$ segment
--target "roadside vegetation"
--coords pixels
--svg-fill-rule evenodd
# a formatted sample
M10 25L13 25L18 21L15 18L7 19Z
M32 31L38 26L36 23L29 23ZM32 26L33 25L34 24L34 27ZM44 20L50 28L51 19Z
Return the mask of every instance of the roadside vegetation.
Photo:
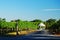
M49 19L45 21L40 20L36 19L31 21L23 21L19 19L15 20L11 20L10 22L7 22L5 18L1 19L3 18L0 18L0 35L1 35L11 32L16 32L18 36L18 31L22 34L21 32L23 31L27 31L27 32L31 30L37 30L38 26L38 24L42 22L46 25L46 29L50 31L49 32L53 33L57 33L60 34L60 18L59 20L53 19Z
M38 24L41 22L37 22L27 21L23 21L19 19L15 20L11 20L10 22L7 22L5 18L4 19L0 18L0 33L1 35L11 32L17 32L17 36L18 34L18 30L19 32L23 31L27 31L27 32L31 30L32 32L32 30L36 30L38 26Z
M50 19L46 21L46 29L50 30L48 31L54 34L60 34L60 19L58 20L54 19Z

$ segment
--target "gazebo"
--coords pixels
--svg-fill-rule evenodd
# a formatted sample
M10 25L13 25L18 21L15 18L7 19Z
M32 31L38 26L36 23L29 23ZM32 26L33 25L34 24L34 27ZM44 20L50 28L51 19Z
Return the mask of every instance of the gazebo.
M40 23L38 26L38 27L40 31L45 29L45 24L44 23Z

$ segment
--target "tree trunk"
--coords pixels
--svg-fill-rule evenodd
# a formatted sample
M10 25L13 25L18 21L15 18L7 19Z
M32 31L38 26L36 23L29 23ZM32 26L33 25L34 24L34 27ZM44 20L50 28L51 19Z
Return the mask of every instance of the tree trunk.
M16 28L16 33L18 36L18 25Z
M18 22L16 22L16 35L18 35Z

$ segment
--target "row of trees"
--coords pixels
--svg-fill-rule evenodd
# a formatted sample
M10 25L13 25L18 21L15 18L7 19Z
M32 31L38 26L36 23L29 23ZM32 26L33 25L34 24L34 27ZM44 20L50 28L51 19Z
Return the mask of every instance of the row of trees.
M1 19L0 17L0 28L4 28L2 29L7 28L14 28L15 26L15 22L7 22L6 19Z
M54 19L50 19L46 21L46 30L47 28L50 32L55 33L60 33L60 19L58 20Z
M1 29L12 28L16 28L16 25L18 25L18 28L21 29L25 29L29 28L32 29L36 29L37 27L38 22L33 22L27 21L23 21L19 19L17 20L12 20L9 22L5 21L7 20L5 19L0 18L0 29L3 28Z
M4 19L0 18L0 29L16 29L17 27L18 30L31 29L37 29L39 23L43 22L46 26L46 29L51 30L49 31L59 33L60 31L60 18L59 20L53 19L49 19L45 21L40 20L36 19L31 21L23 21L19 19L17 20L12 20L9 22L8 23L4 17Z

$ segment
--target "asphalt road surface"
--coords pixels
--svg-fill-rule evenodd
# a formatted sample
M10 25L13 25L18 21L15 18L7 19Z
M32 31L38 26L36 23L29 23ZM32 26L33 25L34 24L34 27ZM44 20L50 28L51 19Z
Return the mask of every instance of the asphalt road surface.
M8 37L0 37L0 40L60 40L60 37L58 36L51 35L50 33L45 30L41 30L43 31L37 31L27 35L21 36Z
M23 38L23 40L60 40L60 37L58 36L53 35L47 31L45 30L41 30L43 31L37 31L28 35L27 35L21 38Z

